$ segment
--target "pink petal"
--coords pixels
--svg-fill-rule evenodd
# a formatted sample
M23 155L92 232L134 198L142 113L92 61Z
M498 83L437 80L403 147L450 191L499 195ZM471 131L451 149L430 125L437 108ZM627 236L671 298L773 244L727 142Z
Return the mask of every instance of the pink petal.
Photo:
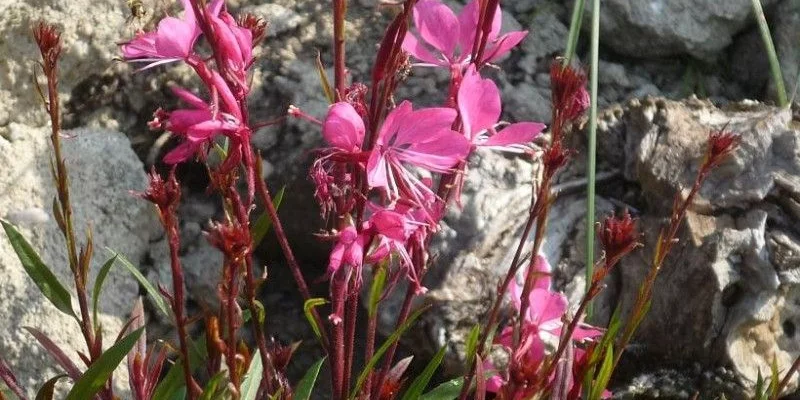
M423 62L434 65L446 66L447 63L436 58L415 36L410 33L407 33L402 44L402 49Z
M176 86L172 86L171 89L173 93L182 100L195 108L204 110L210 108L206 102L193 93L185 89Z
M195 142L189 141L184 141L184 142L174 148L174 149L167 153L163 159L164 163L172 165L173 164L177 164L188 160L193 158L200 145L200 144Z
M346 102L338 102L331 106L324 122L322 130L322 134L326 141L332 146L343 150L352 152L359 151L365 135L365 127L362 118L350 104Z
M438 50L442 52L447 59L451 59L459 38L459 21L451 9L437 0L421 0L415 6L413 12L413 17L415 25L422 39Z
M412 145L432 141L431 132L439 132L443 130L449 130L457 116L457 111L451 108L439 107L431 107L417 110L402 116L396 120L398 124L393 146Z
M507 126L497 133L488 138L485 142L481 143L481 145L488 146L506 146L516 144L526 144L532 142L541 132L545 128L544 124L532 122L521 122Z
M471 0L462 10L459 16L460 36L459 41L461 45L462 55L471 53L476 33L479 28L478 23L480 8L479 10L478 0ZM492 24L487 43L493 42L499 33L501 28L502 20L502 12L498 3L493 19Z
M195 27L180 19L173 17L166 17L159 22L156 34L155 47L158 56L165 58L186 58L191 52L196 37L196 32Z
M179 109L174 111L170 112L167 128L171 132L179 134L185 133L189 128L200 123L211 119L212 116L209 110Z
M535 281L533 285L534 289L540 289L549 290L551 287L551 275L552 269L545 257L541 255L537 255L534 265L534 271L539 274Z
M377 148L372 150L367 165L367 177L368 185L372 188L382 188L389 189L389 184L387 174L387 169L386 160L381 151Z
M373 214L370 220L377 233L381 234L389 238L399 240L405 240L408 236L407 225L406 221L408 217L395 211L383 209Z
M129 60L143 58L153 58L156 54L155 46L156 36L156 32L147 32L149 33L140 34L130 41L122 45L121 50L124 58Z
M381 126L376 143L382 145L386 145L390 138L392 136L399 130L401 123L406 117L406 116L412 112L412 103L406 100L389 112L382 125Z
M501 103L499 90L493 81L489 79L482 79L473 65L470 65L463 79L458 92L458 105L464 127L464 133L470 141L474 141L476 134L495 125L500 117L501 111Z
M487 48L483 58L485 62L493 62L508 53L524 39L528 32L526 31L516 31L505 34L492 43L491 46L487 45Z
M413 144L408 148L397 153L398 159L413 165L424 168L430 171L443 173L448 171L458 163L465 160L471 149L471 144L464 136L447 128L427 135L424 141Z
M540 325L550 321L559 321L567 309L568 303L566 297L558 293L548 291L550 290L535 289L530 292L530 301L529 320L535 324Z

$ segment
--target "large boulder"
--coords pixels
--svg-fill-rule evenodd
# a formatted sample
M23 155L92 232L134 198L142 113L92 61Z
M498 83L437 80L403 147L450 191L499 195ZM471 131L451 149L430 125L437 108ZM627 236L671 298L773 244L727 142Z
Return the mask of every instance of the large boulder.
M131 149L129 141L121 133L102 130L80 129L64 132L63 153L68 167L76 233L83 243L87 227L92 230L95 250L90 285L101 266L109 256L108 248L121 253L137 264L148 251L150 238L155 231L157 221L149 203L132 196L130 190L143 191L147 182L142 165ZM0 165L4 166L0 179L0 217L15 224L65 286L74 287L67 263L64 240L50 211L55 194L50 173L50 151L49 128L30 128L12 122L10 140L0 138ZM5 234L0 241L0 299L0 353L10 364L25 389L32 395L48 379L60 373L54 361L22 327L38 328L61 346L77 365L82 365L77 356L77 351L85 352L85 344L75 321L59 311L45 299L23 269ZM117 266L106 278L100 302L100 318L107 344L112 341L124 324L139 290L137 283L127 272ZM127 391L127 379L120 374L117 387Z
M698 0L642 1L618 0L602 1L600 16L601 41L620 54L643 58L662 57L686 54L706 61L713 60L732 42L732 38L742 29L754 21L752 3L747 0L715 1ZM765 8L777 2L776 0L765 0L761 2ZM590 16L591 7L585 7L587 21Z

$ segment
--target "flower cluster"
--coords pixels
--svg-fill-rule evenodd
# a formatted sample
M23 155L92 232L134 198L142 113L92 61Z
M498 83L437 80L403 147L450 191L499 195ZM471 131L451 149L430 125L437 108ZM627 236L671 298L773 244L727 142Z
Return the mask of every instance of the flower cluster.
M167 17L161 20L154 31L138 33L135 38L121 45L124 60L146 64L141 70L173 62L181 61L193 68L206 87L207 94L205 99L187 90L175 87L172 92L189 107L170 111L157 110L149 126L154 129L164 129L181 138L183 142L165 156L164 163L175 164L189 160L197 156L203 158L210 145L217 136L222 135L230 140L230 156L226 158L226 169L232 169L248 156L251 131L247 123L246 111L242 107L248 92L247 71L253 63L252 47L254 42L254 33L263 37L263 25L252 18L242 18L248 25L242 26L224 9L222 0L215 0L202 9L193 4L191 0L182 0L185 12L183 18ZM204 29L213 31L213 35L206 37L214 46L214 64L196 50L196 44Z

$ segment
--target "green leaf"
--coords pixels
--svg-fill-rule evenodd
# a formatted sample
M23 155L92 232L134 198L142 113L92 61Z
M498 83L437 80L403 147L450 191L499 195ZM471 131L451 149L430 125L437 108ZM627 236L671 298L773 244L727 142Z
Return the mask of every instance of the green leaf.
M178 360L172 366L156 388L152 400L184 400L185 396L185 379L183 373L183 368L182 361ZM193 371L207 358L206 347L206 338L204 333L195 341L189 341L189 361L191 370Z
M167 317L171 317L170 307L168 305L166 301L159 292L130 261L121 254L107 248L107 251L113 254L116 259L120 261L121 265L127 269L145 290L151 299L162 314Z
M325 356L310 367L298 383L295 389L294 400L308 400L310 397L322 365L326 359Z
M597 379L590 393L589 400L600 400L604 390L607 386L614 368L614 354L613 345L610 345L606 351L604 360L600 368Z
M320 53L318 52L316 60L316 64L321 86L328 101L332 104L335 102L335 98L333 90L328 79L325 71L321 61Z
M252 226L250 232L254 248L258 246L269 231L272 225L272 221L267 211L264 211ZM276 210L276 211L280 208L285 192L286 187L284 185L273 198L273 204Z
M480 324L475 324L468 335L465 345L466 345L466 368L468 369L471 367L474 357L476 354L479 337L481 328Z
M463 376L443 383L438 386L427 393L422 395L418 400L454 400L458 398L463 385Z
M766 392L764 387L765 383L759 367L755 389L755 399L758 400L766 399Z
M240 388L241 400L255 400L263 374L263 364L259 353L257 352L253 354L253 355L247 372L242 380Z
M93 290L92 296L93 322L94 320L96 325L98 320L97 314L98 312L98 304L103 283L108 274L110 270L117 258L117 255L115 255L107 260L101 268L95 280Z
M374 275L372 284L370 288L369 303L368 314L370 317L376 315L378 304L382 295L387 276L387 269L383 263L379 267Z
M443 359L447 349L447 344L441 348L439 350L430 361L421 374L416 377L407 390L401 400L415 400L419 398L427 386L436 370L437 370Z
M37 393L35 400L52 400L54 395L55 386L58 381L63 378L68 376L65 374L61 374L50 379L41 387Z
M350 399L354 399L361 389L368 374L374 367L391 345L399 340L402 335L411 327L416 320L428 307L421 307L409 316L407 320L388 337L365 366L357 379L356 384L350 396Z
M778 369L777 360L774 355L772 362L770 366L771 368L771 378L770 383L768 388L769 398L776 399L779 397L779 387L780 377Z
M219 395L220 390L219 386L227 376L227 371L223 370L214 375L208 382L203 390L200 400L213 400L221 397ZM221 389L224 390L225 388L224 384Z
M315 307L328 303L328 301L323 298L312 298L305 301L304 306L304 313L314 332L317 339L321 341L321 332L320 328L317 324L313 316L312 311Z
M136 343L145 328L143 327L134 331L123 338L108 349L86 370L79 381L77 381L68 394L65 400L84 400L93 398L94 395L101 390L113 373L115 369Z
M59 310L77 319L77 317L72 309L71 296L67 290L58 280L47 265L46 266L37 253L17 230L13 225L2 220L0 220L8 238L22 265L26 272L40 290L43 295Z

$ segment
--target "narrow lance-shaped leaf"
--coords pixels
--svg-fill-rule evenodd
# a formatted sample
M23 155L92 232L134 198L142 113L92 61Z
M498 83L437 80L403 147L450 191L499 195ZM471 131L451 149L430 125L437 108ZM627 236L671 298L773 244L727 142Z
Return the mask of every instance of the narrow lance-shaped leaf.
M311 395L321 367L326 358L324 357L310 367L298 383L295 390L294 396L294 400L308 400Z
M72 308L71 297L68 291L58 280L47 265L46 266L37 253L30 245L14 226L2 220L0 220L8 238L22 265L26 272L34 282L44 296L59 310L75 318L77 318Z
M328 303L328 301L322 298L313 298L307 300L304 304L304 313L308 322L311 326L314 332L317 339L321 341L321 332L320 328L317 324L312 312L315 307Z
M263 212L252 226L250 230L253 246L254 247L258 246L269 231L272 225L272 221L269 216L268 212ZM273 204L277 212L280 207L285 193L285 186L280 189L280 191L273 197Z
M407 390L401 400L416 400L420 397L430 381L436 370L437 370L443 359L447 349L447 345L440 348L421 373L416 377Z
M164 316L169 317L171 316L170 309L167 303L160 293L129 260L119 253L117 253L110 249L106 249L111 253L115 255L114 256L126 270L128 270L145 290L158 309Z
M241 383L240 390L241 400L255 400L256 398L263 373L263 365L260 355L259 357L256 353L252 358L247 372L244 377Z
M321 59L320 53L317 51L316 64L321 86L328 102L332 104L335 102L335 98L333 90L328 79L323 65Z
M368 362L364 367L357 380L354 388L350 396L353 400L358 394L366 379L368 372L374 368L376 364L393 343L397 342L400 338L413 324L416 320L428 307L422 307L409 316L407 320L391 334L375 353L373 357Z
M66 377L67 375L62 374L54 377L48 380L38 391L35 400L52 400L54 395L56 383L62 378Z
M98 325L98 305L99 299L103 284L110 270L117 258L115 254L114 256L107 260L104 264L99 271L95 280L92 295L92 303L93 321Z
M378 305L382 295L386 280L387 276L387 269L385 265L381 265L377 270L377 271L374 275L372 284L370 288L369 301L368 316L374 316L377 311Z
M78 380L68 394L65 400L83 400L90 399L103 388L106 382L111 376L118 365L136 343L142 333L144 328L140 328L126 336L108 349L86 370L80 380Z
M419 399L422 400L454 400L458 398L462 387L464 383L463 381L463 377L460 377L441 384L427 393L422 395Z
M6 385L18 398L22 400L26 400L27 398L24 393L24 391L19 385L17 380L15 376L8 365L2 357L0 357L0 378Z
M80 378L82 374L78 368L66 354L46 335L42 332L32 327L23 327L23 329L27 330L39 343L55 360L64 370L70 378L76 381Z

